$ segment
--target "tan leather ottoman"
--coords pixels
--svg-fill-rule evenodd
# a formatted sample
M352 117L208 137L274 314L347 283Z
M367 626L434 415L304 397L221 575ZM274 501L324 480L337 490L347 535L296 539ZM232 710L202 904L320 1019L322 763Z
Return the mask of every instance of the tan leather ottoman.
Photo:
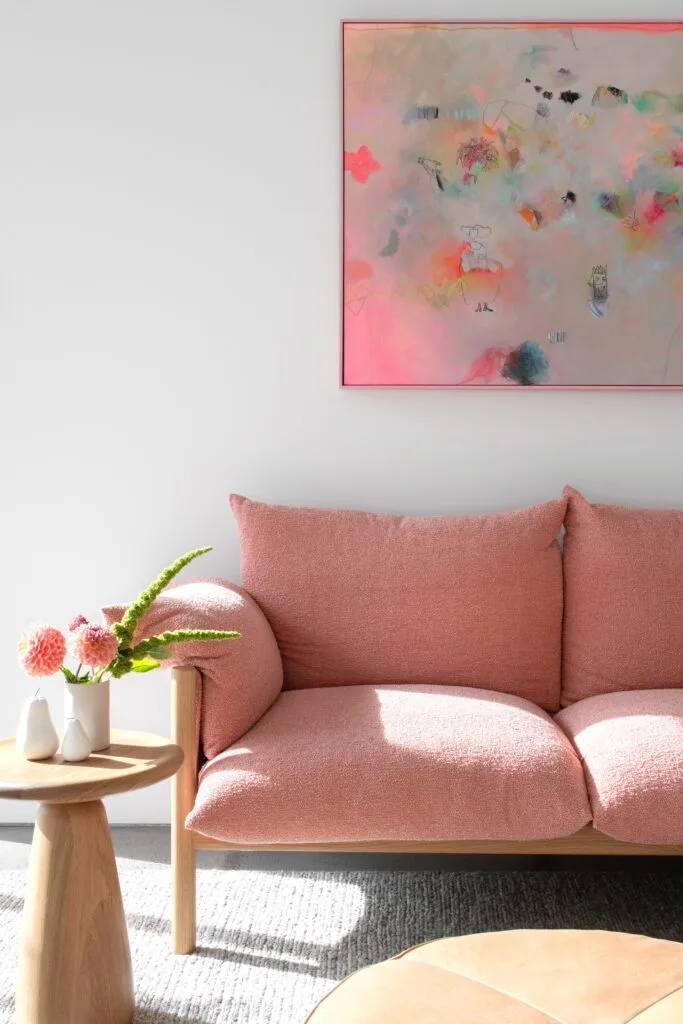
M393 959L362 970L343 980L306 1019L314 1024L508 1024L683 1024L683 944L616 932L569 930L523 930L480 934L434 941L414 948Z

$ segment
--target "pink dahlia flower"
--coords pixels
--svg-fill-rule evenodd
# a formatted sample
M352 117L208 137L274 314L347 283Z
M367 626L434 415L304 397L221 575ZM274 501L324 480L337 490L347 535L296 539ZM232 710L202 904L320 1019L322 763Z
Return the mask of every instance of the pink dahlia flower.
M78 627L82 625L87 624L88 620L84 616L79 614L72 619L68 624L68 628L69 632L74 632Z
M66 642L62 633L54 627L41 624L34 624L27 629L21 637L18 646L19 663L26 673L31 676L48 676L53 674L60 668L66 653Z
M86 623L80 625L69 635L69 651L80 663L93 667L98 667L106 665L115 657L118 651L118 641L112 632L103 625Z

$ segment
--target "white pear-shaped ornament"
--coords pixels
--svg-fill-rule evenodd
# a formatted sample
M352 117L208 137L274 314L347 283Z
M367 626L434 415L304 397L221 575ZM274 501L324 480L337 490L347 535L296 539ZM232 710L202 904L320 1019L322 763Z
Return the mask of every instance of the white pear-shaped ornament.
M57 751L59 747L59 739L50 715L48 701L40 696L40 690L34 696L26 700L22 708L16 734L16 745L23 757L29 760L42 760L52 757Z
M92 752L91 742L85 730L77 718L69 718L66 722L65 732L62 741L61 750L61 754L64 760L70 762L77 762L85 760Z

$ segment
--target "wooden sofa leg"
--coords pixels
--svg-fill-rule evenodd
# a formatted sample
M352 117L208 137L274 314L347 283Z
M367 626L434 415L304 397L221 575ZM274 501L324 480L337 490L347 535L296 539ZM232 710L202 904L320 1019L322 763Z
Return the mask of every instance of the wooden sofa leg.
M181 746L185 755L183 766L173 779L172 788L172 846L171 855L172 877L172 952L179 954L190 954L196 947L196 853L193 834L185 828L185 818L194 805L197 786L198 743L196 710L199 697L199 679L197 671L191 668L172 669L172 734L174 742Z
M172 853L172 952L178 954L192 953L196 946L196 855L191 835L178 829L173 838Z

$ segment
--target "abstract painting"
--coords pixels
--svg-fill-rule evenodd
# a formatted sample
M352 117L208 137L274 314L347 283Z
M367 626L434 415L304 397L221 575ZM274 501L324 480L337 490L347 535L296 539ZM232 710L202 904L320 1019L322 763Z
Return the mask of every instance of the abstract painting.
M683 387L683 23L394 23L344 22L343 27L343 317L342 384L347 386L436 387Z

